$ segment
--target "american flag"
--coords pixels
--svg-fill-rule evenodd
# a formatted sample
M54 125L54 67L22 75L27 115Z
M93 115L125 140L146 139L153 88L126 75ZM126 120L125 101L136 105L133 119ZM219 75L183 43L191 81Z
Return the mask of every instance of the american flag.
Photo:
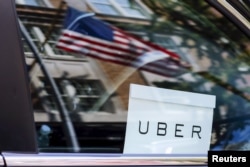
M93 17L90 13L86 13L82 12L68 6L68 8L64 24L64 29L56 45L56 47L66 51L77 53L81 53L86 56L87 56L101 60L134 67L139 68L142 70L169 77L178 75L183 72L184 67L188 67L181 62L180 58L177 54L155 44L138 38L104 22ZM144 61L146 57L147 61Z

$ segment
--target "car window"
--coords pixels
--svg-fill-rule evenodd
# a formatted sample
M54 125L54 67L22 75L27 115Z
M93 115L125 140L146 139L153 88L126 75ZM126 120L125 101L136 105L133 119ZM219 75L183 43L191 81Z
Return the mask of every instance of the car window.
M97 1L92 0L66 1L57 0L31 1L22 1L16 0L16 8L18 17L28 35L22 38L28 72L32 103L36 125L37 139L40 152L73 152L96 153L123 153L125 140L130 92L131 84L210 95L214 95L216 99L216 104L213 110L211 136L209 150L249 150L250 114L249 116L250 102L250 45L249 36L236 25L210 4L205 1L164 0L122 1L115 0ZM241 1L243 7L249 10L249 1ZM190 122L200 117L196 116L183 118ZM145 58L146 53L154 53L154 57ZM35 44L35 50L30 47L30 43ZM246 25L249 25L249 17L246 17ZM143 59L138 57L144 55Z

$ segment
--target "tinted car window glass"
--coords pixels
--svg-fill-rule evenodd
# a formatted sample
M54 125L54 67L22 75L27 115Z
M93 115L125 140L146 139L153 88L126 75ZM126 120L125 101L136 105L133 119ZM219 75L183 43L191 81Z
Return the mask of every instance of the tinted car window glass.
M91 48L95 43L88 42L78 43L70 50L65 51L60 48L55 48L61 33L64 29L63 24L65 20L68 4L60 0L56 1L50 0L55 8L33 7L17 4L17 12L20 19L26 28L39 51L46 69L56 84L60 94L55 94L46 74L41 70L41 66L36 62L36 58L30 55L30 51L24 43L27 64L29 68L30 81L34 114L40 151L45 152L88 152L123 153L127 119L129 90L130 83L170 89L214 95L216 96L216 106L214 111L210 150L249 150L249 137L250 123L249 119L250 81L250 70L249 66L250 46L249 37L211 5L204 1L164 0L127 1L131 4L125 4L128 9L134 11L140 11L137 5L144 6L152 14L148 20L123 16L113 16L104 14L116 14L118 9L106 10L117 2L109 1L100 3L99 1L90 1L96 8L100 9L101 13L96 13L89 7L89 3L85 3L85 10L80 9L81 12L94 13L94 17L115 29L119 29L136 38L164 48L180 58L180 62L167 60L149 68L145 65L133 67L125 62L113 60L105 61L111 55L115 55L114 49L107 45ZM67 135L66 120L70 121L73 126L72 131L75 136ZM61 109L60 105L64 106L68 116L67 120ZM139 53L139 49L132 46L129 51ZM76 142L79 149L73 149L72 140ZM56 95L63 100L63 104L58 103ZM242 1L247 11L247 1ZM110 30L108 27L105 33L109 34ZM142 16L142 13L130 13ZM90 56L94 51L99 53ZM73 8L78 9L77 3ZM75 47L81 48L76 52ZM103 29L96 25L96 29ZM91 52L85 51L90 48ZM109 38L104 40L110 42ZM68 45L73 44L68 41ZM125 55L130 59L130 55Z

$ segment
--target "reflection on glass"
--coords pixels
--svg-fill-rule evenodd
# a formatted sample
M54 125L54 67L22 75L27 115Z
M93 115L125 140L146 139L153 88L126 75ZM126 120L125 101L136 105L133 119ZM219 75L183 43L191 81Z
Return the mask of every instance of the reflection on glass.
M37 9L32 9L31 14L17 8L21 20L26 26L38 48L44 46L40 51L47 69L59 88L61 96L73 122L79 144L82 152L118 152L122 153L123 149L128 106L129 90L129 85L133 83L171 89L215 95L217 100L214 112L211 149L222 150L249 150L250 88L250 73L249 68L250 44L249 39L220 13L204 1L194 1L146 0L141 2L152 11L152 19L141 22L130 17L121 20L111 16L96 17L138 38L157 44L178 55L191 68L186 68L177 73L169 67L176 67L176 64L168 64L169 70L165 70L164 74L172 74L167 77L144 71L142 66L138 69L88 57L83 54L77 54L60 50L54 47L62 28L63 17L51 17L59 14L55 8L54 14L46 14ZM59 110L58 104L55 100L51 86L33 58L27 55L27 62L29 69L34 114L38 129L44 124L50 127L52 131L49 135L50 142L43 151L71 151L62 126L62 120ZM128 16L144 17L141 8L131 1L107 1L89 1L102 13L117 15L120 10L124 10ZM108 95L106 101L96 111L94 107L103 95L106 95L123 76L127 76L114 92ZM55 33L47 33L51 26ZM30 52L29 48L24 44L25 52ZM119 8L113 7L114 3L120 4ZM167 147L165 152L170 152L172 147ZM134 71L128 76L123 73ZM66 70L67 76L63 75ZM46 40L46 45L42 44ZM63 53L64 57L60 57Z

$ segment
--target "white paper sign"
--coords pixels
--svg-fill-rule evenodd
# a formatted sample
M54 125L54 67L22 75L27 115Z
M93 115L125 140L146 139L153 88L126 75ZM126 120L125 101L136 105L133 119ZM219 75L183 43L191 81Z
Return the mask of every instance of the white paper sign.
M170 154L206 154L209 149L211 136L213 113L213 109L215 106L215 96L202 94L179 91L131 84L130 89L129 105L125 140L124 153L129 154L133 153L144 154Z

